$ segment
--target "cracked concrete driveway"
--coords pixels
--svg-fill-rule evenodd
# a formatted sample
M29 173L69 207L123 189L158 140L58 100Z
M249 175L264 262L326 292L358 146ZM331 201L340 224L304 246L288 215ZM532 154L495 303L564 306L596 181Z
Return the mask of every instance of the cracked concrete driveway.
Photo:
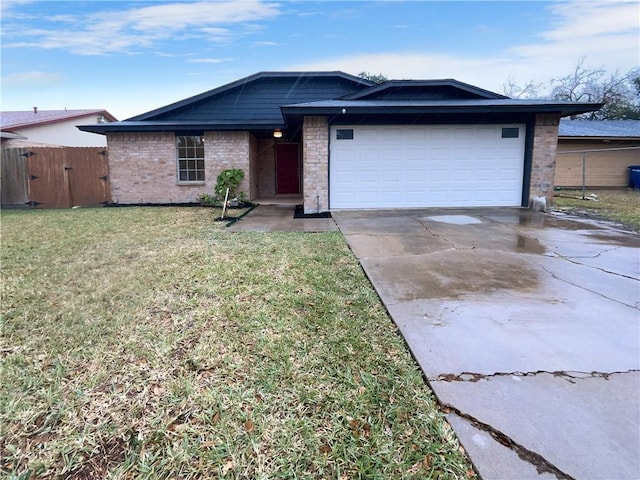
M399 211L338 211L333 216L406 340L440 402L449 410L448 418L481 476L486 479L539 478L640 479L640 237L605 225L553 214L542 214L520 209L429 210Z

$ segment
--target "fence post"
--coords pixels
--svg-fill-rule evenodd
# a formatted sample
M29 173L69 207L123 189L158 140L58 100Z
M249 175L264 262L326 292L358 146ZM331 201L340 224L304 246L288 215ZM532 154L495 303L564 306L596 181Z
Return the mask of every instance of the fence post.
M583 150L582 155L582 199L586 201L586 162L587 152Z

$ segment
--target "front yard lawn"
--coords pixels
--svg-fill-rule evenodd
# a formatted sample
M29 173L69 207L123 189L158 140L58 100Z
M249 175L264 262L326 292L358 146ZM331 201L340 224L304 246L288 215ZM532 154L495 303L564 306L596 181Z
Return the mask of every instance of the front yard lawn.
M202 208L119 208L2 212L2 282L1 473L6 478L141 478L346 479L369 478L467 478L476 476L407 349L340 233L230 233L213 220L221 212Z

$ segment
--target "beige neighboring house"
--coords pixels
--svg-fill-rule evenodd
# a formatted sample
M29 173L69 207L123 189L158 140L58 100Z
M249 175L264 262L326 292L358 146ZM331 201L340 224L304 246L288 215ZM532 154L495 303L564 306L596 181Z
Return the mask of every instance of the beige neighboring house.
M67 110L39 110L35 107L30 111L0 111L0 136L2 147L55 146L86 147L106 147L106 138L78 130L75 126L89 123L96 124L107 123L117 121L115 117L105 110L101 109Z
M623 188L629 185L629 166L640 165L640 120L576 120L562 119L559 124L558 149L554 182L556 187L573 188L582 187L583 179L583 157L585 160L585 183L588 188Z

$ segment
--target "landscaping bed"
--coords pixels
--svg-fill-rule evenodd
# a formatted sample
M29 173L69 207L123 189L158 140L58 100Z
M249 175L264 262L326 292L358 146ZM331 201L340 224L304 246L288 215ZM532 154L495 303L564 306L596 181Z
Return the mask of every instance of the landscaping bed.
M2 293L1 472L5 478L244 478L472 478L476 476L438 406L417 365L340 233L230 233L212 220L221 213L212 208L134 208L2 211Z

